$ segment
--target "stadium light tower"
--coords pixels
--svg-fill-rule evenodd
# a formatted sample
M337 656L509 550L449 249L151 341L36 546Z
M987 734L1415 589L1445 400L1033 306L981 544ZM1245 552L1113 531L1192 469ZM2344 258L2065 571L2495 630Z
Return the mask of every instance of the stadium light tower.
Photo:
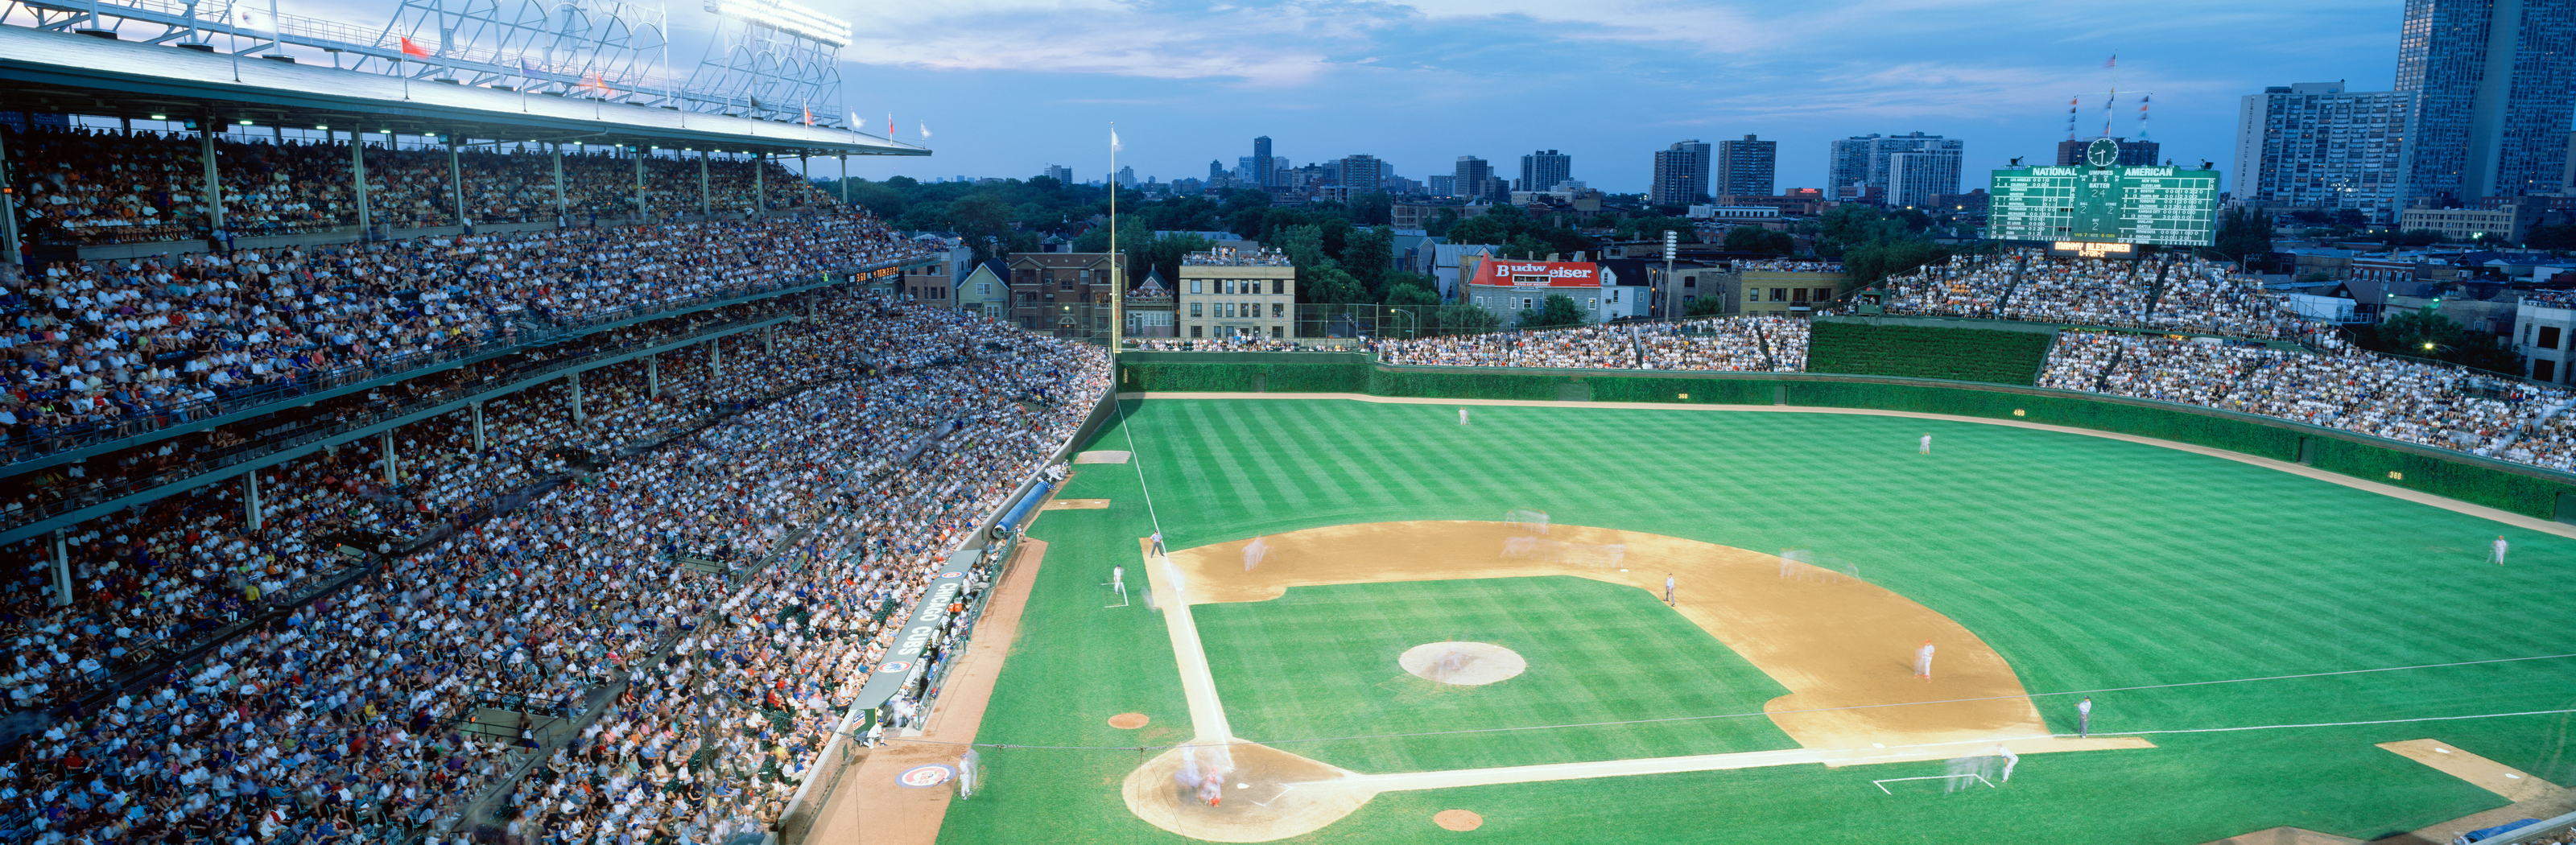
M771 116L838 125L841 113L837 53L852 40L850 23L786 0L705 0L705 9L718 17L718 30L707 55L686 86L694 97L719 102L718 110L762 120Z

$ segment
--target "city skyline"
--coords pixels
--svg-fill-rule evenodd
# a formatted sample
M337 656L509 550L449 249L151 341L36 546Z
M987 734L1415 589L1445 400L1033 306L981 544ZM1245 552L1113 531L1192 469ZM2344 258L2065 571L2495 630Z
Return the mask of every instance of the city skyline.
M2393 88L2403 3L2286 2L2258 8L2192 2L2103 27L2101 11L2034 3L1979 4L1973 13L1912 3L1862 2L1777 8L1755 4L1633 4L1604 10L1509 2L1185 10L1069 0L925 5L816 3L861 24L859 41L842 55L852 108L875 129L890 111L909 140L917 117L938 129L931 159L853 161L854 176L1026 178L1061 163L1086 182L1107 176L1107 123L1120 122L1122 165L1157 179L1202 178L1209 158L1234 163L1260 135L1297 167L1368 153L1413 180L1447 174L1459 155L1512 163L1532 149L1557 149L1577 160L1575 177L1610 193L1646 191L1654 152L1681 138L1726 139L1752 134L1778 142L1776 187L1824 187L1828 142L1855 135L1922 132L1966 139L1962 172L1977 175L2016 156L2045 161L2065 135L2067 99L2082 92L2080 135L2098 134L2104 88L2155 92L2149 135L2171 157L2231 161L2239 98L2287 80L2345 80L2355 91ZM2133 104L2124 93L2113 135L2138 136ZM1047 33L1120 31L1118 39Z

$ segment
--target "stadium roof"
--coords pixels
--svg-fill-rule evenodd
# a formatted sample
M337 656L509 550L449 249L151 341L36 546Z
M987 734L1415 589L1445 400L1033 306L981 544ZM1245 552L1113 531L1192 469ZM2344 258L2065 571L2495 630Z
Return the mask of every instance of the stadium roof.
M513 140L555 140L781 154L930 155L929 148L840 129L416 79L76 35L0 25L0 110L254 124Z

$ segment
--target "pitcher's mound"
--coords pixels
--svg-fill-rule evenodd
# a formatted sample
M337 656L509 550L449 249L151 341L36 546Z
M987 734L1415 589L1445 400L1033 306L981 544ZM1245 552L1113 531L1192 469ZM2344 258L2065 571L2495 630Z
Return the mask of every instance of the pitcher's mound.
M1117 715L1109 718L1107 723L1112 727L1122 729L1135 729L1144 727L1150 722L1149 717L1143 714L1131 712Z
M1447 830L1456 831L1471 831L1481 826L1482 820L1480 815L1471 811L1458 809L1440 811L1434 817L1435 823Z
M1399 664L1410 674L1438 682L1457 685L1483 685L1497 682L1522 674L1527 668L1525 658L1497 644L1453 641L1429 643L1413 647L1400 655Z

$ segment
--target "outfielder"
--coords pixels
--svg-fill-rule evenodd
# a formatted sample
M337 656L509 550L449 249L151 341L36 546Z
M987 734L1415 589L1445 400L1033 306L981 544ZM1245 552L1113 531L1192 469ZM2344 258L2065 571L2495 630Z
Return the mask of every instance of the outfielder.
M2499 535L2492 544L2491 557L2492 561L2500 566L2504 564L2509 545L2504 536Z
M1458 412L1459 420L1459 424L1464 425L1469 424L1469 413L1467 408L1460 408Z
M1918 647L1916 653L1914 675L1928 683L1931 682L1931 666L1935 649L1931 640L1927 639Z
M1928 455L1930 452L1932 437L1928 432L1921 436L1919 443L1919 454Z
M2002 782L2008 783L2012 773L2019 760L2018 755L2012 751L2007 746L1999 744L1997 748L1997 753L2004 761L2001 777Z
M2081 700L2077 708L2079 713L2079 737L2089 737L2089 720L2092 704L2088 697Z

